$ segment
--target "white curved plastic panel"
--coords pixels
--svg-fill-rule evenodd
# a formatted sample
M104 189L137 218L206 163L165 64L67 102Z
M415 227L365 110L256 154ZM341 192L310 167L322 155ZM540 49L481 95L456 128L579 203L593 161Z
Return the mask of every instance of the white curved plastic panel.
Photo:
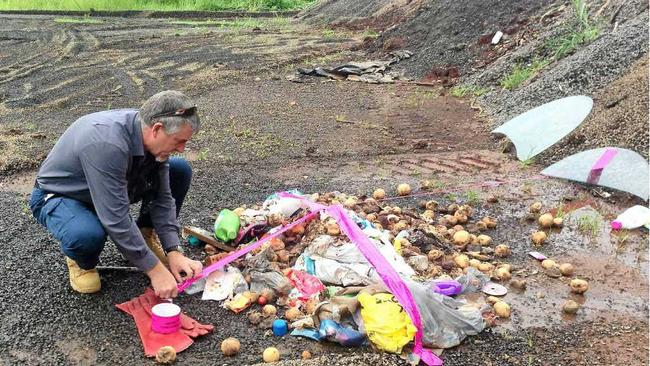
M521 161L525 161L535 156L554 144L579 126L589 114L593 106L593 100L586 96L571 96L547 103L519 115L492 131L492 133L500 133L505 135L512 141L516 148L517 158Z
M541 174L549 176L571 180L585 183L589 182L602 186L628 192L645 200L649 199L650 173L649 162L636 152L627 149L619 148L606 147L584 151L573 155L559 161L543 170ZM598 163L608 150L615 150L615 154L603 168L597 181L593 181L593 173L598 167Z

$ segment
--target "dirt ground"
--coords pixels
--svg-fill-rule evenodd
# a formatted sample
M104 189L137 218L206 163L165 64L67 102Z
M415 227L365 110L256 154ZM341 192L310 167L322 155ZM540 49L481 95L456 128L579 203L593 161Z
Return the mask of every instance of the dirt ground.
M0 215L0 273L5 280L0 295L0 364L152 364L143 355L137 332L130 318L113 306L141 293L148 284L144 274L102 272L102 292L82 297L69 289L67 272L56 242L33 220L26 205L36 168L67 125L81 115L104 108L135 107L154 92L174 87L195 97L204 125L184 155L194 167L193 183L181 215L181 223L211 228L214 213L223 208L261 201L275 191L296 188L304 192L339 191L362 195L379 186L392 193L398 183L407 182L416 188L414 196L388 201L399 205L415 207L419 199L435 199L443 202L475 200L480 214L495 216L500 224L491 235L496 242L510 245L515 275L528 281L524 292L511 291L506 297L513 309L513 316L443 354L446 365L643 365L648 363L648 232L637 230L611 234L607 223L624 209L641 201L616 191L609 200L592 195L589 188L539 176L540 166L525 166L499 152L496 142L488 133L488 122L468 99L451 98L443 88L407 84L375 85L314 79L298 84L284 78L297 67L363 59L360 51L353 51L364 40L360 31L326 32L300 24L276 23L256 29L179 25L165 20L104 18L104 24L58 24L49 16L0 15L0 203L4 209ZM309 349L316 358L302 364L406 364L399 356L375 352L369 348L353 349L291 337L278 338L249 326L242 316L193 296L183 296L176 302L190 315L215 325L215 333L204 337L178 356L180 365L212 364L235 365L260 363L263 348L274 345L282 352L283 364L299 364L301 351ZM566 210L566 227L550 235L549 243L537 250L561 262L573 262L579 276L588 280L591 288L584 296L570 295L566 278L551 278L525 253L533 249L528 237L537 227L524 219L528 205L540 200L546 208ZM220 342L231 335L240 338L243 351L236 357L224 358L219 351ZM126 265L110 242L101 257L104 265ZM570 297L583 305L577 316L563 316L560 305ZM435 190L428 192L416 189L424 177L438 182ZM580 224L583 214L597 217L589 229ZM498 203L486 203L487 195L497 195Z

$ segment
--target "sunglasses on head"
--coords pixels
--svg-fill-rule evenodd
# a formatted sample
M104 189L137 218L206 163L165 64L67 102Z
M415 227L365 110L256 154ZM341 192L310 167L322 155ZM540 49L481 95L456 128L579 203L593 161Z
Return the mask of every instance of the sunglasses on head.
M152 120L163 117L185 117L194 115L196 112L197 106L193 106L188 108L178 109L174 111L159 113L152 116L151 119Z

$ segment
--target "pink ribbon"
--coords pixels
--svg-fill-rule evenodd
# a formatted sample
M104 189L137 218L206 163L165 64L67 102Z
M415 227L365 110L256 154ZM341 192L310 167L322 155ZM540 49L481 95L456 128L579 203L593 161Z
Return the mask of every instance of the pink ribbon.
M299 199L315 212L325 210L336 220L340 228L357 247L367 260L374 266L383 282L404 309L408 314L417 330L414 341L414 348L413 352L423 361L428 365L438 366L443 365L442 360L430 351L424 348L422 344L422 338L423 334L420 314L411 292L406 284L392 266L372 243L355 222L349 218L341 205L324 206L307 200L305 198L285 192L281 192L277 196Z
M266 236L252 244L232 253L218 261L204 268L200 274L196 277L188 279L178 285L178 289L179 293L182 292L199 279L206 277L211 273L219 269L243 256L253 250L259 247L267 241L277 237L286 231L316 216L319 212L315 211L308 214L296 221L273 233Z
M618 150L614 148L607 148L599 158L592 166L589 174L587 179L587 183L592 184L596 184L598 183L603 170L611 161L618 152Z

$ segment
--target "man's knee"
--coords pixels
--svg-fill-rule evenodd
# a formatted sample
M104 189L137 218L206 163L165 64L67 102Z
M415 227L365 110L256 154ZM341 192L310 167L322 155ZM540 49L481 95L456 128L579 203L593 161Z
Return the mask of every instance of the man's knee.
M189 163L185 159L178 157L174 157L169 159L170 169L170 178L172 182L181 184L185 185L189 185L192 175L192 169Z
M106 233L101 225L85 225L83 226L75 227L70 230L67 235L68 239L67 243L63 243L65 253L66 251L71 255L77 257L72 259L79 260L91 259L93 260L98 258L106 242Z

